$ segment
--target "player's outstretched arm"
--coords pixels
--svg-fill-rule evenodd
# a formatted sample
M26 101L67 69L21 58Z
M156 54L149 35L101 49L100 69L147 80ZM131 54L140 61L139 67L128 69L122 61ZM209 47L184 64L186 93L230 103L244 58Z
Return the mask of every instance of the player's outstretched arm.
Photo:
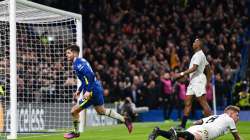
M240 137L238 132L232 132L232 136L233 135L235 140L242 140Z

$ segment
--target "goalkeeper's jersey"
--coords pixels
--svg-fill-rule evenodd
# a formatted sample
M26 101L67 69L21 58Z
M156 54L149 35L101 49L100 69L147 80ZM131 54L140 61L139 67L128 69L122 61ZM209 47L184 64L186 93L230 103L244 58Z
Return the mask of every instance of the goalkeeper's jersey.
M79 92L83 91L83 92L87 91L91 92L101 87L102 89L100 82L97 80L95 75L90 65L86 59L82 58L76 58L73 63L73 69L77 76L80 80L81 81L81 85L78 89Z

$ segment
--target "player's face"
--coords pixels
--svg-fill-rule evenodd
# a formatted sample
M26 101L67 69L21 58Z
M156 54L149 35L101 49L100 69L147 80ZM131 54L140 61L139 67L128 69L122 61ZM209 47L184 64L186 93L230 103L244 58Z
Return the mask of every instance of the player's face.
M199 39L195 39L195 40L192 47L194 51L195 50L196 50L198 47L199 49L200 43Z
M231 116L235 122L236 124L238 122L239 118L239 113L234 111L234 112L231 113Z
M66 50L66 56L68 61L73 61L74 59L74 53L70 50Z

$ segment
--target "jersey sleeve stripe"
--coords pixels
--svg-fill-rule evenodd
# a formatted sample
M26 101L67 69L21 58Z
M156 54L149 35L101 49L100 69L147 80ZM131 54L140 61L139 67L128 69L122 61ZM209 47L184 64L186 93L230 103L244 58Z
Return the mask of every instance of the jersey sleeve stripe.
M237 129L230 129L231 132L237 132Z

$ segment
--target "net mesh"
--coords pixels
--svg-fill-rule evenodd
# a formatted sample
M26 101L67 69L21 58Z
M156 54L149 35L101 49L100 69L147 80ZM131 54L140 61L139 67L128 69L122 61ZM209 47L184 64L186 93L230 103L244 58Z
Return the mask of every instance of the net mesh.
M1 16L3 20L0 21L0 133L1 131L0 139L2 139L6 138L6 134L5 123L10 123L5 120L7 112L6 111L7 106L8 102L7 97L10 90L9 87L9 78L10 76L8 72L10 71L9 54L8 47L9 49L9 26L8 22L5 22L9 20L8 12L1 12ZM6 5L0 5L0 9L1 11L5 11L9 9L8 8Z
M16 32L17 50L17 93L18 125L18 132L39 132L58 131L67 129L72 126L70 113L72 93L76 88L77 84L76 77L74 77L71 66L65 59L65 48L69 44L76 43L77 39L76 35L77 31L76 20L75 18L61 15L45 11L17 3L17 28ZM10 131L10 123L9 96L10 94L9 89L10 85L9 74L9 41L8 2L4 1L0 3L0 58L0 87L1 101L0 112L2 108L2 111L0 115L0 131L5 133Z

